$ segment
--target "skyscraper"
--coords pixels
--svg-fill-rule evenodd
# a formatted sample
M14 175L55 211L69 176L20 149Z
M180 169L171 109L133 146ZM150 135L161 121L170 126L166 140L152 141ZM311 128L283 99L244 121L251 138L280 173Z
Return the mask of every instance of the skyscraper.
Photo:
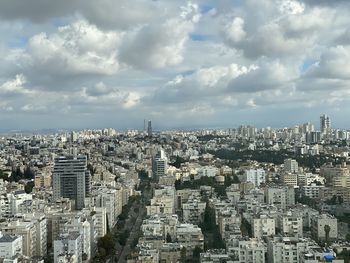
M158 181L160 177L165 175L167 168L167 158L165 154L164 150L159 150L159 152L155 155L153 159L152 166L153 178L157 181Z
M150 119L148 122L147 133L147 134L150 138L152 135L152 131L153 133L152 128L152 124Z
M53 196L54 200L61 198L68 198L74 200L76 209L80 209L84 208L84 203L85 197L90 195L90 185L91 179L90 172L87 168L87 157L80 155L78 156L73 156L59 157L55 159L55 162L53 174Z
M320 127L321 133L327 133L327 132L331 127L331 121L329 117L330 116L328 116L324 114L320 116Z

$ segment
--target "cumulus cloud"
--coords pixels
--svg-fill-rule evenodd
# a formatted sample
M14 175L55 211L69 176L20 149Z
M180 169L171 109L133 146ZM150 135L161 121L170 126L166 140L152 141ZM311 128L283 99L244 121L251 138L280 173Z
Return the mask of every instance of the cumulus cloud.
M17 95L26 94L30 93L30 90L26 89L24 86L25 82L26 84L26 79L24 75L20 74L19 74L13 79L8 80L4 82L4 83L0 85L0 93L3 96L7 95L5 96Z
M275 89L282 89L291 84L293 84L293 80L298 77L298 69L295 67L288 67L277 60L272 61L262 60L255 68L246 74L240 76L234 79L229 83L228 88L233 91L238 92L256 92Z
M167 66L177 65L183 61L183 54L186 42L189 38L189 34L194 30L194 27L200 18L199 9L196 4L188 3L188 5L183 7L181 12L177 17L168 19L163 23L155 23L142 26L128 36L121 47L120 54L121 60L130 65L136 68L146 69L149 68L161 68Z
M270 57L297 56L303 55L314 47L318 40L322 31L330 26L335 13L326 8L306 8L304 4L300 2L292 0L284 0L276 2L269 0L257 2L256 0L250 0L246 2L244 11L238 16L231 17L226 15L224 19L224 23L222 31L225 42L232 47L243 51L245 56L254 59L264 56ZM245 23L248 20L249 24Z
M321 57L319 62L315 63L308 71L306 74L306 77L318 78L323 79L333 79L346 80L350 80L350 46L337 46L331 48L323 53Z
M117 50L124 33L112 32L105 32L100 30L95 26L83 20L79 20L71 25L60 27L57 33L50 35L43 33L33 36L29 41L28 48L22 58L26 66L55 75L95 74L108 75L116 73L120 67L117 57Z
M255 69L254 65L247 67L234 64L226 66L216 66L208 68L203 68L198 70L192 74L187 76L179 75L162 87L155 90L155 93L151 97L151 104L155 101L158 103L191 103L194 101L209 97L216 97L218 94L221 95L226 92L228 83L232 80Z

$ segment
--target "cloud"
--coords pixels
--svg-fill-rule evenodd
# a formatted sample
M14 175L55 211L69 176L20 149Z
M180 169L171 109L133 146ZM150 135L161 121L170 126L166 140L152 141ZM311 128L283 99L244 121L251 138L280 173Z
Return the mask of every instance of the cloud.
M192 103L195 101L201 101L205 98L213 98L226 92L228 83L234 79L242 75L248 74L249 71L256 69L254 65L247 67L234 64L226 66L216 66L208 68L202 68L187 76L179 75L160 88L156 89L152 95L147 97L151 102L148 103L160 103L164 104L171 103Z
M226 44L243 52L246 57L253 59L257 59L264 56L273 58L289 56L301 56L306 54L316 45L321 33L330 26L335 15L333 11L327 8L306 8L303 3L296 1L288 0L278 1L277 4L270 0L262 1L250 0L246 2L244 11L240 12L240 16L230 16L226 15L223 19L222 34Z
M112 32L105 32L100 30L95 26L83 20L79 20L71 25L60 27L57 33L50 35L43 33L34 36L29 40L29 44L25 54L23 55L23 59L26 63L26 66L30 67L42 72L47 72L53 75L64 75L89 74L111 75L117 72L120 67L117 57L117 50L124 33Z
M293 85L293 80L298 78L298 69L292 66L288 67L277 60L272 61L266 60L261 60L255 69L250 71L246 74L241 75L233 80L229 83L228 87L231 91L248 93L251 92L256 92L268 90L279 89L284 88L289 85Z
M350 46L337 46L331 48L323 53L321 57L319 62L314 64L308 71L304 76L308 78L333 79L346 80L350 80Z
M19 74L13 79L11 79L6 81L2 84L0 86L0 94L3 96L11 96L25 94L29 94L30 92L30 90L26 89L24 86L25 82L26 84L26 79L24 75L20 74Z
M189 34L194 30L194 27L200 18L199 9L197 5L189 3L187 6L182 7L182 11L177 17L168 19L161 24L157 23L149 24L140 27L126 37L126 39L120 49L120 57L123 62L136 68L144 69L155 68L155 69L180 64L183 60L183 54L185 47L185 45L189 38Z

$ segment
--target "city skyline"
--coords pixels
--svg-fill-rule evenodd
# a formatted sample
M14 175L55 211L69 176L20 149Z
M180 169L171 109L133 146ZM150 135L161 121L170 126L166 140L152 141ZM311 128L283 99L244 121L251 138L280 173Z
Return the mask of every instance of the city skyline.
M335 127L347 128L349 93L348 65L350 53L348 1L281 0L187 1L157 1L139 0L135 2L122 0L117 1L107 0L100 3L89 0L60 1L54 4L44 3L39 0L31 0L24 4L20 0L0 1L0 54L3 59L0 63L0 112L1 130L80 129L86 128L113 127L122 129L141 128L144 118L153 120L155 129L233 127L245 122L261 127L266 126L279 127L290 126L308 121L319 123L315 116L325 113L331 117Z

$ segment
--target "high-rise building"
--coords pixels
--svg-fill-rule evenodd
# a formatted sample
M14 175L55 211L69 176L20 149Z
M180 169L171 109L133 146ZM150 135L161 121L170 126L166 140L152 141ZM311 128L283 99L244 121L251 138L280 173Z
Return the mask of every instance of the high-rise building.
M150 119L148 122L147 130L147 134L150 138L151 137L153 132L152 129L152 123Z
M90 195L91 188L90 183L91 179L90 172L87 168L87 156L78 155L78 156L59 157L55 159L55 162L53 174L53 196L54 200L61 198L68 198L75 201L75 209L81 209L84 207L84 203L85 197Z
M299 169L298 168L298 162L296 160L292 159L285 159L284 162L284 171L288 173L298 173Z
M153 158L152 167L153 176L156 181L159 180L160 177L165 175L167 168L167 158L165 154L164 150L160 150Z
M331 127L331 121L329 117L330 116L328 116L324 114L320 116L320 127L321 133L326 133Z

